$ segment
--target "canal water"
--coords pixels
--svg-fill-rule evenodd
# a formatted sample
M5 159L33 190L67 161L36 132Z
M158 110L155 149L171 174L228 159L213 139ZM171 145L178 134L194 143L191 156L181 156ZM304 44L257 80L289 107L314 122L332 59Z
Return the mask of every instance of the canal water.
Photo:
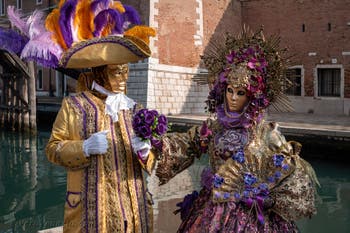
M49 137L49 132L42 129L36 137L9 132L0 132L0 233L33 233L37 231L62 225L63 217L63 207L65 199L65 188L66 184L65 169L50 164L45 157L44 150ZM298 222L301 231L307 233L350 232L350 162L336 162L328 157L335 158L342 155L342 157L350 156L348 151L339 151L335 148L341 147L341 143L335 147L320 151L309 151L304 155L314 167L322 187L319 190L319 196L317 204L318 214L311 219L302 220ZM154 202L154 213L155 233L174 233L180 222L179 216L172 213L176 208L176 203L180 201L183 196L199 188L199 178L202 170L208 162L205 158L197 161L194 165L180 174L167 184L159 187L157 178L153 175L147 178L149 189L153 194ZM319 153L329 153L327 159L320 159Z

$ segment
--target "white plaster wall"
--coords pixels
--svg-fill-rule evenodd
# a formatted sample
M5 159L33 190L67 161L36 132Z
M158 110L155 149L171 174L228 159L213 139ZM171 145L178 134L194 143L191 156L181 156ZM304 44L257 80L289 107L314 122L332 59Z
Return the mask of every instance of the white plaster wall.
M289 96L289 97L296 113L310 113L326 115L345 115L350 116L350 98L329 98L311 97ZM272 107L269 111L276 112Z

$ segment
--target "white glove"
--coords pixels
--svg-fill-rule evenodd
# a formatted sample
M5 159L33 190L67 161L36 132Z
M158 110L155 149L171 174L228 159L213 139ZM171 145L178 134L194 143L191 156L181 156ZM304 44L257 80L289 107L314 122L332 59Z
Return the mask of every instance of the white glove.
M137 137L132 138L131 142L134 151L142 161L146 161L148 157L151 148L151 144L150 140L143 140L139 137L135 136Z
M107 134L110 131L108 130L104 130L106 131L102 131L92 134L88 139L84 140L83 145L84 156L88 157L92 154L103 154L107 152L108 147Z

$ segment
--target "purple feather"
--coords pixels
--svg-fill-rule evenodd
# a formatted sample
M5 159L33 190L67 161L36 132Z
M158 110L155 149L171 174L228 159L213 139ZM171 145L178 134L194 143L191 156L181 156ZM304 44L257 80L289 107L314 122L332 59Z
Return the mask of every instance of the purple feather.
M91 10L97 14L101 12L99 11L105 10L109 8L110 0L96 0L91 3Z
M73 42L73 38L71 24L71 20L73 20L74 14L78 0L67 0L63 5L61 9L61 11L59 19L59 23L62 34L63 37L65 42L68 47L72 47L71 46Z
M29 41L24 48L21 54L21 58L28 61L28 60L32 60L42 65L47 67L56 68L58 65L58 61L62 54L62 48L57 44L53 41L51 39L51 34L50 32L46 32L36 38Z
M95 26L95 30L93 33L95 37L99 37L100 36L103 29L109 24L114 24L114 27L112 33L117 33L121 34L123 33L122 22L122 18L120 14L117 10L111 9L101 11L95 18L94 21Z
M0 28L0 48L17 54L19 55L22 51L24 47L27 43L29 39L27 37L20 34L13 30L9 29Z
M139 15L137 11L131 6L127 5L123 5L125 9L125 13L123 14L124 18L124 22L125 21L131 22L130 23L135 25L139 25L141 24L141 20Z
M38 10L35 10L33 14L29 17L26 23L27 27L28 25L29 32L28 30L29 38L32 39L41 35L46 32L45 26L45 22L43 18L44 16L43 12Z
M12 26L14 26L20 30L21 32L22 33L29 37L28 33L29 29L26 24L26 21L22 19L23 17L19 11L14 9L16 8L13 6L8 6L7 12L9 20L10 20Z

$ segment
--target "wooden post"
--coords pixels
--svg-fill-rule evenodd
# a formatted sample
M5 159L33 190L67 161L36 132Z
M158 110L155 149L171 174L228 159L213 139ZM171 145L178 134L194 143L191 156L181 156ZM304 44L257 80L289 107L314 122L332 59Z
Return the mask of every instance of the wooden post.
M32 62L28 62L28 67L30 76L28 82L28 86L29 104L30 110L29 108L30 114L30 127L31 133L35 134L37 133L36 116L36 91L35 78L34 63Z

